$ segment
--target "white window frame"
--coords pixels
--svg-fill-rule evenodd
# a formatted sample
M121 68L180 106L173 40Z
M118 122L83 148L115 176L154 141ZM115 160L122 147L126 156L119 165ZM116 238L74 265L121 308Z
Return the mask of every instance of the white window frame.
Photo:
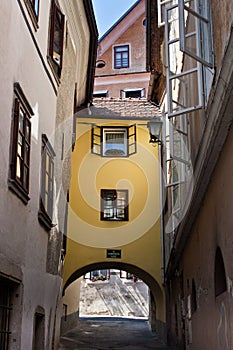
M165 33L166 55L166 60L167 64L166 73L167 95L168 101L168 118L170 118L184 113L188 113L202 108L204 107L203 91L202 76L202 66L200 62L196 61L196 67L181 72L176 74L173 73L171 68L172 60L170 56L170 46L180 42L180 37L172 38L170 40L169 26L171 22L169 21L170 15L167 13L170 11L177 11L179 6L176 4L166 9L165 16ZM186 96L184 96L184 100L185 100L183 104L179 103L179 101L173 100L172 93L173 86L172 85L174 79L178 79L180 84L185 84L185 78L192 74L197 74L197 85L198 85L197 89L198 101L195 105L191 106L186 106ZM187 86L184 85L184 91L186 91Z
M213 68L213 49L212 34L210 18L210 11L209 0L193 0L194 4L194 10L188 6L191 0L179 0L179 20L180 42L180 50L206 66ZM185 11L187 11L188 16L194 16L195 20L195 29L192 33L185 34L186 25L186 21L187 15L185 15ZM190 50L187 46L187 39L194 36L196 39L196 53ZM198 13L198 1L200 1L205 4L205 13ZM206 26L205 35L206 40L204 45L201 44L203 40L203 30L200 29L204 26ZM205 59L205 54L207 50L209 60Z
M138 90L141 94L142 95L138 98L142 98L145 97L145 88L138 88L132 89L128 88L128 89L121 90L121 98L126 98L126 93L129 92L138 92Z
M136 127L136 123L128 126L99 126L92 123L91 148L91 153L104 157L128 157L134 155L137 151ZM117 154L117 152L110 154L106 155L106 139L105 134L108 132L113 132L117 133L122 132L124 133L124 144L125 154Z
M130 43L120 43L122 44L113 45L112 48L112 69L117 70L126 69L130 68L131 62L131 47ZM123 67L115 68L115 48L117 47L121 47L124 46L128 46L128 65L127 67Z
M157 0L158 16L158 26L160 27L165 25L165 20L163 20L163 14L166 10L166 8L172 6L170 5L176 4L178 0Z
M103 154L106 158L106 152L111 149L107 147L107 142L106 140L107 134L113 134L111 135L118 134L122 134L124 139L123 147L124 155L120 155L125 157L128 156L128 141L127 132L127 128L103 128L103 145L102 143L103 150ZM112 156L111 154L110 156Z

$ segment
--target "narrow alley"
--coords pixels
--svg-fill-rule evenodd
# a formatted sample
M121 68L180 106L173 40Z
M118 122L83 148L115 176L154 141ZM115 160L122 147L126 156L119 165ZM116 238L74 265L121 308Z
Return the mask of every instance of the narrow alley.
M88 350L92 349L101 350L125 350L123 349L131 350L168 349L170 348L161 343L156 333L150 331L147 319L110 317L89 317L87 318L80 318L78 326L61 337L59 350L78 349L83 349Z

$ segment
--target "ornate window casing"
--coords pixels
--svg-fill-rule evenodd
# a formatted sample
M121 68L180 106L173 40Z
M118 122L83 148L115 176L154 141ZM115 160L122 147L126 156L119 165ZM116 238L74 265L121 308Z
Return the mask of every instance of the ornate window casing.
M129 44L125 45L114 46L114 69L128 68L129 66Z
M128 190L105 189L101 189L101 220L110 221L128 221L129 217L128 216Z
M91 144L92 153L99 155L103 157L127 157L132 155L137 152L136 143L136 124L126 127L107 126L101 127L93 124L92 131L92 146Z
M31 142L31 124L30 117L34 114L21 88L19 83L14 83L14 98L13 115L12 132L11 155L10 172L8 182L9 188L17 194L22 200L26 205L29 199L29 184L30 164Z
M51 65L53 70L58 78L60 78L62 69L63 51L64 31L65 17L57 5L56 0L52 0L50 20L50 24L49 45L49 61Z
M55 154L51 145L46 135L44 133L42 136L41 171L41 187L40 200L38 216L39 221L44 225L46 229L51 229L53 226L52 220L53 218L53 207L54 185L54 160Z

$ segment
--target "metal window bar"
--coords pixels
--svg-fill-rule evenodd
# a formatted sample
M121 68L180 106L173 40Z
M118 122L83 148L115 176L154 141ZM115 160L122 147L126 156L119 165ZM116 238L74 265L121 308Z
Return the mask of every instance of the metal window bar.
M12 309L10 302L10 297L11 291L10 286L5 284L6 285L0 286L0 349L2 350L6 350L8 349L9 341L9 337L11 333L10 330L10 321L10 313Z

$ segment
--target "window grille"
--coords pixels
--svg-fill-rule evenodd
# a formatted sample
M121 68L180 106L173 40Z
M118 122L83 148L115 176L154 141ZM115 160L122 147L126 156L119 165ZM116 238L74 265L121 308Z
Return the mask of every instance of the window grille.
M10 328L10 315L12 308L11 300L12 286L10 282L6 279L0 277L0 349L3 350L7 350L8 348L9 342L9 338L11 333Z

